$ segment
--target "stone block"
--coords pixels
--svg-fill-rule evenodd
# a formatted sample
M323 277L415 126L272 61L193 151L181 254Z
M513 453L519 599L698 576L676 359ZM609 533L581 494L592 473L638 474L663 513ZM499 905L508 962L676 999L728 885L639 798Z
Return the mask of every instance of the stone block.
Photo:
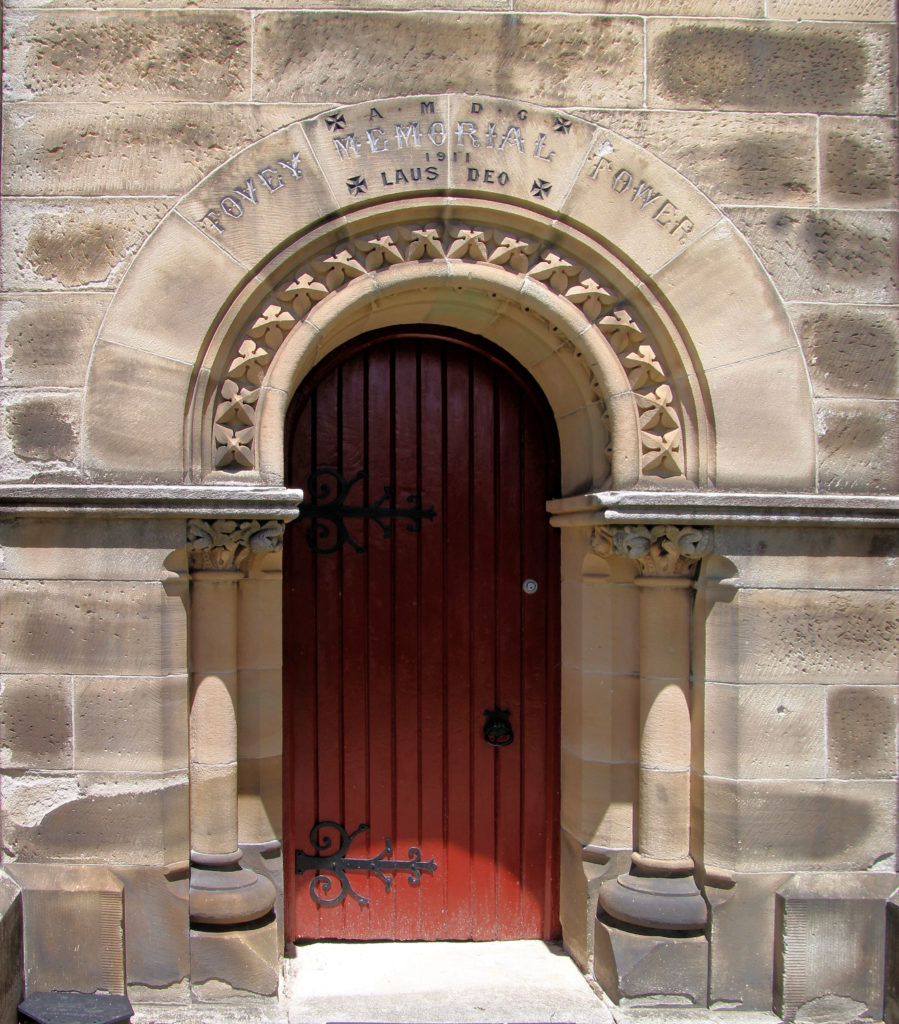
M285 938L284 933L284 858L281 843L277 839L258 844L242 843L240 848L242 852L241 865L254 872L257 876L268 879L274 887L277 894L275 900L273 911L276 917L278 941L278 949L283 951Z
M775 892L791 878L789 874L737 874L732 889L720 889L707 884L704 891L710 906L710 932L709 1005L720 1004L747 1010L770 1010L773 996L773 967L772 952L775 942Z
M74 681L74 760L76 770L162 772L188 768L188 685L186 676L173 675L165 677L79 676Z
M194 671L191 695L190 728L190 756L193 764L218 765L231 763L236 759L237 739L237 724L235 710L237 683L237 673L198 673Z
M714 603L707 614L704 645L706 681L761 683L814 683L895 684L899 667L899 608L894 594L884 591L844 590L744 590L740 590L730 603Z
M583 11L593 13L609 13L695 17L761 17L765 14L763 0L637 0L550 0L515 0L515 9L525 11Z
M154 100L176 99L215 101L249 99L250 13L227 11L83 11L19 13L6 19L5 31L7 40L6 88L9 99L123 100L127 99Z
M585 847L563 830L561 834L560 855L560 918L565 938L565 948L584 973L589 972L593 958L594 932L599 886L603 881L627 872L631 862L630 851L611 851Z
M782 208L729 208L728 214L735 225L746 236L786 299L855 303L895 303L897 299L897 266L899 262L896 215L889 212L823 210L814 212Z
M819 453L819 483L823 492L895 493L899 488L899 460L896 455L899 450L899 403L895 402L846 399L821 400L816 403Z
M863 871L893 859L896 843L896 812L895 783L891 780L857 781L817 781L795 780L737 781L706 777L703 788L704 824L703 848L697 857L709 868L723 868L733 871Z
M860 687L835 685L827 688L827 739L828 773L831 778L854 779L895 778L897 773L897 687Z
M192 763L190 771L190 848L200 853L216 854L235 851L238 843L237 820L234 811L237 804L237 774L236 765L209 765Z
M786 1021L882 1019L884 1007L885 906L899 882L894 874L814 874L794 876L776 895L778 936L775 945L775 1009Z
M95 861L125 864L164 864L188 859L188 790L186 773L150 774L128 772L111 774L85 773L74 775L25 774L4 777L3 836L9 855L21 861Z
M639 19L564 15L477 15L419 11L401 17L387 12L281 12L256 15L254 40L255 68L254 97L264 101L318 101L340 96L344 101L365 100L371 95L370 68L378 68L378 94L387 95L442 93L453 91L491 95L497 92L496 68L504 69L500 92L506 95L539 95L549 104L642 105L643 85L642 25ZM360 37L367 41L363 51L355 45ZM458 47L460 37L466 40L465 48Z
M72 720L72 680L70 676L39 676L6 674L0 684L0 767L7 769L71 769L73 765Z
M594 941L594 974L600 986L613 1002L633 1006L703 1007L707 1004L709 941L704 935L672 937L652 934L641 928L615 925L602 914L596 921Z
M109 293L79 294L54 292L4 296L3 306L0 310L0 380L3 384L17 387L34 386L68 387L73 388L83 386L92 344L110 299Z
M0 268L4 288L19 290L51 290L80 287L115 288L138 249L170 206L166 199L71 199L59 200L6 199L4 205L5 254Z
M237 703L237 749L239 758L263 758L281 755L282 749L282 674L280 669L241 670L239 676Z
M0 874L0 1024L18 1024L17 1006L24 996L23 929L22 900L19 887L8 875Z
M648 106L838 113L889 113L895 110L894 47L888 26L828 25L751 22L679 22L659 18L648 21Z
M608 677L602 674L563 669L562 704L562 724L563 746L589 760L617 763L636 763L639 757L639 717L640 683L637 677Z
M884 1015L885 1024L899 1024L899 896L894 895L886 906L885 968Z
M822 203L829 206L848 207L896 207L899 178L899 140L896 123L879 118L844 117L824 117L821 123L821 173Z
M844 306L791 304L791 308L807 361L814 391L818 397L885 399L893 398L899 388L899 308L860 305Z
M829 720L825 713L826 687L793 684L774 686L761 684L745 685L705 683L703 687L704 721L704 753L703 770L710 775L734 779L791 778L803 779L826 778L825 737Z
M97 104L67 103L63 109L48 104L23 102L4 105L3 180L5 195L176 195L185 192L220 164L223 154L233 153L291 122L315 112L309 105L288 105L165 103L154 104L152 118L148 118L146 105L135 103Z
M238 762L238 787L237 798L239 839L243 843L267 843L280 838L283 830L282 793L282 758L278 756L249 760L243 759Z
M38 462L49 466L75 463L79 454L81 409L82 399L80 391L27 394L9 399L5 404L4 425L12 451L16 457L24 462Z
M195 997L205 1001L227 1000L242 996L260 995L271 996L277 994L280 958L283 946L278 944L277 925L273 914L260 921L223 930L200 930L196 927L190 931L191 985Z
M798 19L864 21L889 21L896 15L890 0L768 0L768 17L781 20Z
M25 995L40 991L77 991L89 993L103 991L124 995L123 891L121 882L107 868L89 865L27 863L7 865L7 869L22 890L24 931Z
M634 849L634 819L637 794L637 767L633 765L584 761L563 749L561 761L562 788L561 805L561 826L583 844L615 849Z
M637 675L639 671L639 592L631 582L590 582L583 586L581 594L581 621L572 627L579 629L580 642L575 657L580 656L580 663L585 670L617 677ZM567 653L572 649L565 641L565 632L569 626L563 614L563 650Z
M34 581L0 580L2 599L0 623L6 659L5 670L10 673L163 676L186 671L185 611L179 599L167 597L162 584L143 582L40 580Z

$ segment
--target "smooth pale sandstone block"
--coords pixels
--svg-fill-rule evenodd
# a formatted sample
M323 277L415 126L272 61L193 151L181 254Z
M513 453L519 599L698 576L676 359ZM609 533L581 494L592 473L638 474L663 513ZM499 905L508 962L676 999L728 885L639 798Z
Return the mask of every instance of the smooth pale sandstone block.
M863 781L734 781L707 777L704 783L704 839L700 858L708 868L719 867L737 871L864 870L894 855L896 840L895 782L891 780Z
M562 793L561 806L561 826L584 845L593 845L614 849L633 849L635 807L637 799L637 769L635 765L585 761L563 749L561 760Z
M828 724L825 709L827 687L802 685L778 686L705 683L703 687L704 715L704 772L710 775L738 779L771 778L824 778L826 774L825 736Z
M70 676L38 676L5 674L0 682L0 767L7 769L71 769L73 765L72 720L72 680Z
M36 386L79 387L83 385L91 348L111 297L107 292L85 294L55 292L7 295L0 309L0 383L15 387Z
M144 104L67 103L64 108L26 101L5 104L2 183L6 195L103 195L178 194L187 190L219 165L224 158L291 122L315 112L309 105L190 103L155 103L150 117Z
M72 463L78 458L82 399L80 391L71 392L29 393L9 399L4 405L4 425L13 453L21 460L45 464Z
M241 670L280 669L282 662L282 622L281 618L282 578L280 573L271 573L264 576L247 578L238 583L238 657Z
M655 107L704 107L783 112L892 113L895 109L895 55L890 29L886 26L827 25L766 23L683 22L654 19L648 22L648 105Z
M581 665L586 670L618 676L631 676L639 673L639 595L636 587L628 583L591 583L585 585L581 596L582 605L581 622L569 624L567 615L563 614L563 652L579 652ZM565 642L570 630L575 631L580 643L576 649Z
M75 768L79 770L112 771L159 771L186 770L188 762L187 726L188 718L188 688L186 675L163 677L77 677L74 681L73 711Z
M896 14L890 0L768 0L768 16L774 19L784 19L805 18L817 20L875 21L891 21Z
M277 993L280 957L283 951L283 945L279 947L277 922L270 916L257 922L229 927L227 931L190 931L190 972L192 991L202 1001L229 1000L236 996L253 994L272 996Z
M781 208L731 209L726 211L737 228L746 236L772 277L785 299L856 303L895 303L897 298L897 266L899 262L896 215L891 213L829 210L810 212Z
M821 490L834 492L895 493L899 485L899 402L849 399L817 401L817 419L819 454L819 481Z
M238 835L240 843L265 843L281 837L283 831L282 792L282 758L277 756L254 759L241 759L238 764L238 790L237 795Z
M3 286L7 289L50 290L80 287L113 288L119 283L133 256L171 204L165 199L67 199L61 200L6 199L4 205L5 254L1 265Z
M814 118L801 115L765 115L739 112L723 113L709 111L603 110L578 110L583 116L615 131L659 157L676 169L716 203L754 203L807 206L814 203L816 194L816 135Z
M588 760L612 763L636 763L639 755L639 712L640 686L638 677L618 676L609 677L601 673L580 672L563 669L562 702L562 743L564 748L578 754Z
M851 779L896 778L897 771L897 687L871 687L827 686L827 739L828 771L829 777Z
M16 860L77 861L134 864L163 864L188 859L188 789L186 773L88 773L69 775L39 776L29 774L4 779L3 831L5 843Z
M190 755L192 764L221 765L233 763L236 758L237 744L236 700L237 682L237 673L205 673L200 676L195 672L192 681L190 720Z
M280 755L282 751L282 674L280 668L266 669L240 669L237 698L237 749L239 758L263 758Z
M80 100L171 99L219 101L249 99L250 21L249 12L177 11L151 12L99 12L77 11L12 15L6 22L7 56L6 96L10 99L61 98Z
M899 138L895 121L887 121L883 118L841 117L826 117L821 119L821 169L822 203L833 206L893 208L897 205L897 183L899 179Z
M899 668L899 607L895 593L870 591L792 590L747 590L740 590L731 602L714 604L707 614L705 638L705 678L710 681L756 683L814 683L895 684Z
M637 846L641 854L650 858L681 860L690 854L690 771L662 771L640 767L639 775L639 796L637 808Z
M764 0L513 0L513 9L533 11L577 11L618 14L741 17L760 17L764 15Z
M234 852L237 846L237 765L209 765L192 763L190 769L190 844L192 849L200 853L216 854Z
M270 101L326 101L337 95L348 101L367 99L373 92L369 84L371 69L377 67L379 95L451 92L496 94L497 82L493 69L503 68L501 92L510 95L538 95L547 103L588 104L592 102L630 106L642 104L643 78L642 26L637 19L582 16L541 17L420 12L401 17L386 13L264 13L255 17L255 98ZM354 41L365 38L365 48L358 48ZM466 47L460 51L458 40L464 38Z
M691 760L691 728L689 683L686 679L682 682L642 678L640 682L641 727L640 732L640 765L646 768L679 771L689 769Z
M815 394L820 397L893 398L899 388L899 308L858 305L840 306L791 303L789 307L798 331L807 362Z
M168 598L161 584L133 582L13 581L1 583L2 607L0 611L0 635L5 653L5 672L140 675L162 676L186 672L185 609L177 598Z

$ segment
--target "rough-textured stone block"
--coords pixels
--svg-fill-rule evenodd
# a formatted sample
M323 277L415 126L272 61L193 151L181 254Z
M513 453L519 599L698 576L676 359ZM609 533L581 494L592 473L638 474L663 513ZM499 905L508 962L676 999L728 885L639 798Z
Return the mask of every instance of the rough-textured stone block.
M273 995L277 992L281 949L278 945L277 925L273 914L261 921L235 927L225 931L202 931L195 929L190 931L191 984L195 995L204 1000L230 999L242 995Z
M884 1014L885 1024L899 1024L899 895L894 895L886 907L885 973Z
M701 858L707 866L739 871L862 870L893 859L896 840L896 814L895 783L891 781L763 781L741 782L706 777L704 784L704 847Z
M827 723L825 712L825 688L820 686L778 686L705 683L704 688L704 771L711 775L737 779L764 778L794 778L805 779L825 777L825 734Z
M775 945L775 1009L786 1021L882 1019L884 1004L885 904L899 884L896 874L815 874L797 876L785 885L777 895L778 936Z
M17 1007L24 995L23 929L22 900L19 888L10 877L0 873L0 1024L16 1024L18 1018Z
M8 672L144 675L164 676L186 671L185 610L179 599L167 597L161 584L128 582L124 583L59 581L4 581L1 585L0 628Z
M899 402L846 400L818 400L817 405L817 420L819 443L819 482L821 490L835 492L896 493L899 486Z
M50 98L113 100L119 102L126 98L153 100L172 98L218 101L249 98L250 13L199 11L131 11L115 12L70 11L9 16L6 20L7 54L5 67L7 96L11 99Z
M891 31L885 26L829 25L702 22L685 23L661 19L649 21L649 106L729 108L783 112L890 113L895 109L895 57Z
M872 687L832 686L827 688L827 737L828 773L830 777L849 779L896 778L897 772L897 687Z
M739 17L760 17L764 15L764 0L513 0L513 9L524 11L580 11L592 13L607 13L680 16L687 17L702 16Z
M165 199L135 200L84 200L80 199L48 200L7 199L4 204L4 239L6 243L1 267L3 284L6 289L50 290L83 286L115 288L137 250L171 204Z
M72 729L72 679L68 676L25 676L5 674L0 685L0 765L5 769L71 769L73 764Z
M806 357L815 394L821 397L893 398L899 389L899 311L898 307L809 305L791 304L791 309Z
M188 791L186 773L146 774L135 772L117 774L83 773L76 775L23 775L4 778L3 834L6 848L18 860L72 860L129 864L164 864L188 859Z
M897 267L899 263L899 245L897 241L897 216L891 213L827 211L809 212L792 209L731 209L727 212L739 230L743 232L771 274L786 299L860 303L889 303L897 300Z
M13 452L21 461L47 464L74 463L79 451L81 408L81 392L55 392L42 394L28 394L8 401L4 413L4 425Z
M24 926L25 995L40 991L67 991L124 993L123 904L121 882L107 869L99 866L28 863L9 865L8 870L22 890Z
M7 104L4 113L3 162L3 188L6 195L100 195L181 194L218 166L228 156L285 125L315 112L319 105L289 105L162 103L154 105L151 118L144 104L66 104L63 108L28 101Z
M685 176L716 203L745 203L806 206L814 203L816 194L816 135L814 118L800 115L769 115L699 111L635 111L615 110L577 111L582 115L617 132L654 153Z
M539 95L546 103L636 106L642 103L643 81L642 25L637 19L566 16L462 15L419 12L402 17L385 13L265 13L255 17L255 97L267 101L317 101L339 96L346 102L370 97L370 69L377 68L379 95L459 91L492 95ZM364 37L364 49L356 44Z
M188 769L188 689L187 676L163 677L77 677L74 681L73 709L75 769L80 770L116 771L138 770L148 772Z
M896 123L883 118L827 117L821 121L821 171L822 203L831 206L864 206L885 208L896 207L899 181L899 140Z
M16 387L32 386L79 387L83 385L91 348L110 298L108 293L78 294L56 292L5 296L0 313L0 380L3 384Z
M798 19L864 21L889 21L896 15L891 0L768 0L768 16L774 19Z

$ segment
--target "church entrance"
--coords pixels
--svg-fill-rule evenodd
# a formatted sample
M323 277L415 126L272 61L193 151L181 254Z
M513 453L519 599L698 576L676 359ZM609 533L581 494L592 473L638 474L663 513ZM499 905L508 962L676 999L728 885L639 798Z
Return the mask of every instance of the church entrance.
M544 501L558 494L558 441L549 407L529 375L488 341L448 330L411 327L372 333L342 347L311 373L293 401L287 423L289 484L306 490L302 518L287 528L284 551L285 862L288 939L546 939L558 937L559 705L559 539L548 523Z

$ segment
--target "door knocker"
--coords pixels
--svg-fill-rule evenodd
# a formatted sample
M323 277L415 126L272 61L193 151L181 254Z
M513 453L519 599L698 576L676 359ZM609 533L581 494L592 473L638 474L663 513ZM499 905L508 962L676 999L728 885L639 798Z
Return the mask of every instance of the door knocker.
M508 746L514 741L514 733L510 720L510 710L497 707L484 711L485 721L483 731L486 742L494 746Z

